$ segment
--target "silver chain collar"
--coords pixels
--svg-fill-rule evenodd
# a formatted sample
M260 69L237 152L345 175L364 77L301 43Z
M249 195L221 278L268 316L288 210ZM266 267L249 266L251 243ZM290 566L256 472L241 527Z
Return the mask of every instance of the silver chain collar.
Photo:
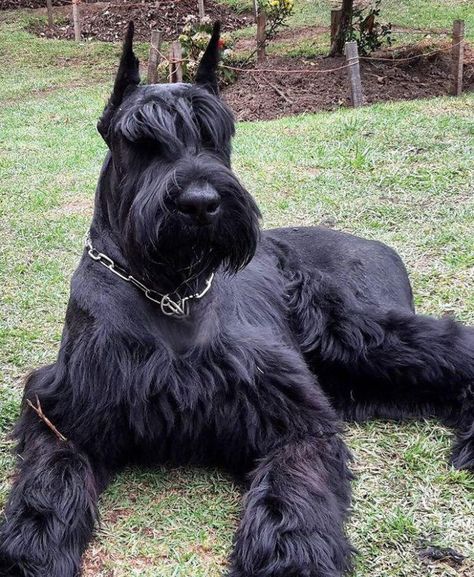
M95 249L92 244L89 234L85 238L85 247L90 257L101 264L124 281L129 282L143 292L146 298L159 305L163 314L167 316L186 317L189 313L189 301L193 299L200 299L210 290L214 277L214 272L206 281L204 289L200 292L186 297L179 297L178 294L176 300L169 295L174 293L163 294L148 288L125 270L114 262L111 258Z

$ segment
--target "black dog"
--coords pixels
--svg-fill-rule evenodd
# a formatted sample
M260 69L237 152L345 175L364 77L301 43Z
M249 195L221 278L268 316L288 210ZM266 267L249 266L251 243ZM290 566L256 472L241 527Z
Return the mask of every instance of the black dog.
M138 63L132 51L133 25L128 31L113 93L98 126L110 150L101 172L88 245L73 279L62 342L56 363L37 370L27 380L22 414L15 430L22 458L0 531L0 575L11 577L73 577L79 575L81 555L93 533L98 496L116 471L129 463L190 463L223 467L248 483L245 509L236 537L229 570L232 577L336 577L350 570L352 550L343 530L350 502L349 454L340 436L338 414L350 419L424 417L437 416L458 429L452 464L472 469L474 465L474 330L452 322L414 315L410 285L399 257L384 245L320 228L273 230L260 235L258 207L230 169L230 144L234 129L233 116L217 96L218 25L214 30L194 84L139 86Z

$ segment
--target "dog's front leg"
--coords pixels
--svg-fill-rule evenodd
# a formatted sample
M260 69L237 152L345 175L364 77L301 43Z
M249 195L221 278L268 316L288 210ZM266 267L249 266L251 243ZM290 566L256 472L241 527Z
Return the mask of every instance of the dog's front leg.
M235 546L231 559L230 577L339 577L350 569L352 551L344 531L344 524L350 500L350 473L347 467L348 452L340 438L335 435L325 437L309 437L288 442L261 461L253 475L251 485L245 500L245 510L235 540Z
M3 522L0 527L0 576L5 577L77 577L80 572L81 556L92 534L97 513L96 508L97 496L105 481L104 477L95 470L87 456L79 451L72 442L60 440L50 431L42 431L38 426L38 436L30 441L23 451L17 476L5 510Z

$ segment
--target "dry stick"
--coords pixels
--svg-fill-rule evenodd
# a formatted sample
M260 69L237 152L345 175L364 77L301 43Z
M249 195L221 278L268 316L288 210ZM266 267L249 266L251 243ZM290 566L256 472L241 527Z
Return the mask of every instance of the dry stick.
M257 32L256 36L257 48L257 64L263 62L265 58L265 46L266 36L265 32L266 26L266 13L262 10L258 12L257 21Z
M293 101L286 96L282 90L281 90L275 85L269 81L266 77L262 75L263 80L280 96L289 104L293 104Z
M353 107L358 107L363 105L363 97L360 73L359 59L357 41L345 42L345 51L348 68L348 72L351 88L352 103Z
M158 74L157 67L159 63L160 59L161 32L157 30L153 30L151 33L151 40L149 56L147 74L147 84L153 84L157 83L158 79Z
M204 0L198 0L198 3L199 17L201 21L205 16L205 13Z
M463 75L464 42L464 34L465 24L463 20L455 20L453 24L452 49L452 63L451 68L452 80L452 84L450 92L453 95L458 96L462 93Z
M36 401L37 405L36 406L27 398L27 403L40 418L54 433L60 441L66 442L67 438L59 432L59 431L54 425L46 416L43 412L38 396L36 394Z
M47 11L48 25L49 27L53 26L54 22L53 21L53 13L52 0L46 0Z
M75 41L80 42L81 40L81 24L80 17L79 0L72 0L72 9L74 29Z
M341 9L337 9L339 10L331 10L331 14L330 35L330 39L331 47L335 39L341 18L342 13Z

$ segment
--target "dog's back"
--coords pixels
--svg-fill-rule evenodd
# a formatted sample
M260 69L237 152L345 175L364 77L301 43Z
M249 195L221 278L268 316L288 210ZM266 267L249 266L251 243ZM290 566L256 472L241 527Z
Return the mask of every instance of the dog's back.
M266 230L263 234L263 241L276 243L281 247L287 246L291 252L290 267L317 269L330 275L334 281L353 290L357 289L361 300L384 310L395 309L405 309L414 310L412 291L406 269L399 255L391 248L382 242L360 238L354 235L321 226L313 227L292 227Z

